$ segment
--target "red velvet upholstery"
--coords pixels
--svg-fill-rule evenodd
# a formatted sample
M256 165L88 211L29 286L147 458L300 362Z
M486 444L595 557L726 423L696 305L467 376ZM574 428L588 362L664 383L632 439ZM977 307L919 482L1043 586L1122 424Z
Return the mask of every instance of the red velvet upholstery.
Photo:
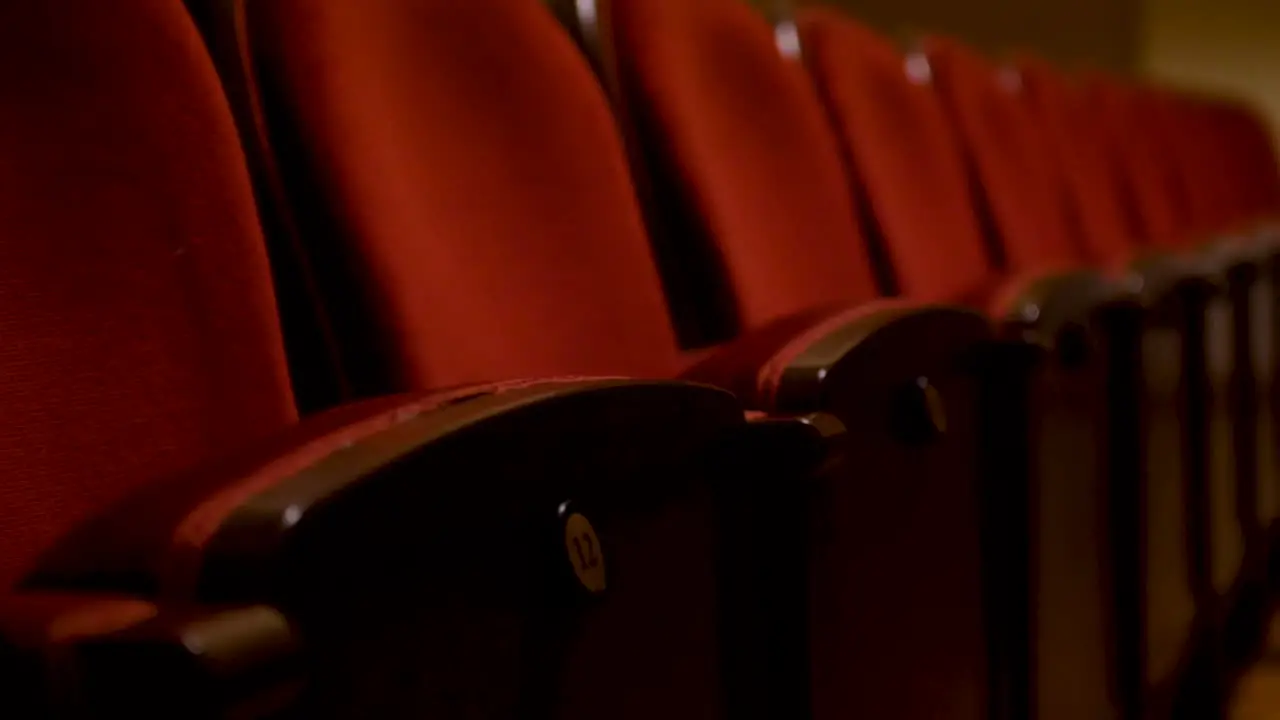
M1213 108L1209 101L1171 91L1161 91L1158 99L1167 147L1184 191L1193 225L1192 231L1208 234L1223 232L1238 226L1245 218L1241 200L1234 192L1234 169L1229 166L1229 155L1214 132Z
M1078 265L1083 258L1070 225L1065 195L1061 190L1041 127L1026 99L1020 73L1014 68L993 64L959 43L936 36L924 44L933 67L936 86L965 145L991 216L995 231L999 235L1010 267L1020 271L1051 270Z
M654 181L676 186L703 227L700 234L681 227L668 227L688 243L703 235L722 264L742 328L749 331L794 313L840 304L850 305L873 299L877 293L852 196L840 160L838 145L826 122L820 101L799 62L782 61L771 27L748 5L737 0L612 0L606 6L623 103L646 128L645 160L658 160L665 172Z
M1211 168L1207 174L1198 175L1196 180L1212 184L1221 196L1218 201L1228 205L1234 215L1233 224L1252 221L1274 214L1280 205L1280 167L1277 163L1270 132L1254 110L1241 102L1221 97L1187 97L1180 103L1184 113L1184 121L1195 125L1183 125L1184 132L1196 132L1199 141L1192 145L1200 152L1201 169Z
M690 362L677 347L619 134L603 92L569 37L539 2L373 0L355 5L284 0L239 4L259 98L283 184L289 188L305 247L328 296L361 310L339 326L339 343L359 389L407 390L544 375L589 374L672 377ZM747 332L765 332L821 307L854 305L876 296L853 205L832 139L801 68L780 63L766 24L733 3L705 2L706 16L682 3L621 4L612 10L638 42L670 21L695 38L710 27L725 43L717 49L750 57L756 72L736 85L716 80L711 101L704 102L702 80L668 76L699 45L665 37L658 53L638 55L654 67L654 97L670 116L689 182L714 228L715 252L723 259ZM718 361L745 374L703 379L727 386L753 385L760 368ZM757 122L737 123L716 112L740 110L762 88ZM775 148L752 138L777 139Z
M971 190L960 148L931 83L929 62L921 55L906 56L888 41L835 10L813 9L801 13L799 20L807 61L838 132L844 142L846 161L856 181L861 183L903 293L929 301L955 301L989 291L995 276L986 254L980 222L973 209Z
M1112 157L1096 112L1089 103L1083 86L1042 60L1024 57L1019 64L1023 87L1054 159L1061 190L1067 197L1075 224L1092 263L1106 267L1121 267L1131 260L1137 248L1136 218L1125 202L1125 189L1120 177L1118 163Z
M1235 168L1235 176L1241 180L1239 189L1244 192L1250 212L1257 215L1276 215L1280 207L1280 162L1278 158L1272 132L1256 109L1240 103L1226 103L1221 106L1217 123L1219 137L1224 137Z
M1183 185L1174 160L1167 149L1159 97L1149 90L1110 78L1100 76L1091 79L1088 103L1098 115L1106 145L1115 158L1129 198L1136 209L1139 239L1145 244L1164 249L1178 249L1186 246L1193 225Z
M160 610L152 603L128 597L107 595L91 596L64 594L30 594L0 599L0 636L19 646L30 647L69 644L81 639L109 634L135 625L155 617Z
M0 354L0 404L6 420L0 443L0 587L10 586L54 540L92 513L140 486L281 430L295 421L266 260L235 129L200 38L178 2L156 0L105 3L95 0L53 0L0 5L0 91L5 97L0 125L0 319L6 347Z
M570 39L538 2L372 0L349 3L280 0L244 5L251 50L271 114L272 138L283 158L308 248L320 270L327 294L359 309L338 326L341 343L360 390L423 389L546 375L583 374L674 375L680 361L609 106Z

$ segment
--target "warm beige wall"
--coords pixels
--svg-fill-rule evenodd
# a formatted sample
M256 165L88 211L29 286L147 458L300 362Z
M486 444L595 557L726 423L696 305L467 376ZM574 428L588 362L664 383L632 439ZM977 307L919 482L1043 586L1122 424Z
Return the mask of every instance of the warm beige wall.
M1065 62L1081 62L1124 71L1135 66L1139 44L1141 13L1139 0L807 0L841 5L857 16L887 31L918 30L938 31L955 35L991 52L1014 48L1035 50L1051 58ZM755 0L758 4L767 5L771 0Z
M1168 81L1230 91L1247 96L1269 114L1274 129L1280 134L1280 0L1146 0L1142 40L1141 67L1151 75Z
M1031 49L1065 63L1086 63L1121 71L1138 70L1167 81L1243 94L1267 112L1280 136L1280 0L750 0L758 5L821 3L836 4L887 32L934 30L956 35L992 53L1014 47Z

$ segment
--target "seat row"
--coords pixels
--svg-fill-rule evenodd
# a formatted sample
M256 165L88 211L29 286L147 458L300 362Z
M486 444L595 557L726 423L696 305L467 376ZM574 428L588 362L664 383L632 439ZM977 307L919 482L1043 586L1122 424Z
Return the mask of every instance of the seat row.
M537 0L131 0L0 4L0 291L0 403L9 419L0 438L0 682L15 716L562 718L1159 718L1215 714L1265 622L1280 499L1276 465L1275 244L1280 175L1265 127L1246 105L1097 74L1067 74L1034 57L996 63L945 37L902 48L833 9L766 18L738 0L594 0L549 8Z

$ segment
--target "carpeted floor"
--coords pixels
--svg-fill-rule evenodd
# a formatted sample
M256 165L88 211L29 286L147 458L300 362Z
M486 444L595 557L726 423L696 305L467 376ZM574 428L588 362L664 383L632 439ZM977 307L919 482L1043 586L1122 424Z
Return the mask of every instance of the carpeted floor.
M1280 615L1272 619L1268 640L1268 650L1241 680L1236 688L1228 720L1280 720Z
M1280 657L1272 657L1263 660L1251 670L1247 676L1238 685L1229 716L1230 720L1280 720Z

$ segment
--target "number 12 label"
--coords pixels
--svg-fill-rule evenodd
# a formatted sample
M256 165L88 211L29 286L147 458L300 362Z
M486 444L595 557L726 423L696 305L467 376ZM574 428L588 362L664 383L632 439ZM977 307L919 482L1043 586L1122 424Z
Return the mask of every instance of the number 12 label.
M565 520L564 541L568 558L579 581L589 592L596 594L603 592L606 588L605 563L599 539L593 527L586 517L578 513L573 513Z

